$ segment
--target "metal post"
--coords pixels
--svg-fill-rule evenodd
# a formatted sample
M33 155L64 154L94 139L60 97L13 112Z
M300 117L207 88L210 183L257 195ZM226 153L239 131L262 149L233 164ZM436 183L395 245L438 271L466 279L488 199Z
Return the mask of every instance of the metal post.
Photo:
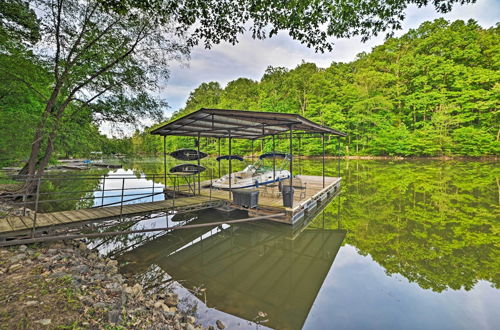
M325 135L323 134L321 134L322 138L322 173L323 189L325 186Z
M218 157L222 156L221 155L221 138L218 138ZM218 164L218 176L220 179L221 175L221 163L219 159Z
M201 174L199 170L200 166L200 132L198 132L197 145L197 154L198 158L197 162L198 168L198 195L202 196L201 195Z
M302 145L301 141L301 137L299 134L298 139L298 145L299 143L298 152L298 159L299 173L302 174L301 156L301 149Z
M173 194L172 205L172 209L175 208L176 189L178 188L176 188L177 182L177 178L175 175L173 178L174 185ZM168 216L167 214L167 218L168 220Z
M254 158L254 141L252 138L251 143L251 159L253 162Z
M27 208L26 204L27 198L27 193L28 185L26 182L25 186L26 186L24 191L23 198L23 216L27 215L26 214L26 208ZM30 180L28 179L27 179L28 181Z
M213 168L210 168L210 184L209 199L210 201L212 198L212 187L213 181L212 183L213 173Z
M39 194L41 182L41 178L38 178L37 181L36 197L35 204L35 212L33 220L32 237L33 238L35 237L35 233L37 217L39 200Z
M155 194L154 192L155 188L155 176L153 173L152 182L153 180L152 189L152 202L154 202L154 198Z
M122 218L123 201L124 197L124 190L125 182L125 178L122 178L122 184L121 195L120 212L120 218Z
M290 190L292 190L293 186L293 125L290 125L289 145L290 159L289 167L290 175Z
M104 202L105 188L106 175L104 173L103 178L103 185L102 190L101 203L101 207L105 206L104 205Z
M273 183L276 179L275 175L276 173L276 159L274 155L273 158ZM275 135L272 135L272 145L273 153L277 152L276 151L275 146Z
M231 130L229 130L229 196L229 200L231 200L232 194L232 154L232 143Z
M163 144L164 154L163 152L164 158L164 187L165 191L167 189L166 174L166 167L167 169L166 160L166 136L163 136L164 139Z
M337 149L338 165L337 163L338 171L338 177L342 176L341 175L341 169L340 164L341 164L340 147L340 137L337 138L338 142L337 145Z

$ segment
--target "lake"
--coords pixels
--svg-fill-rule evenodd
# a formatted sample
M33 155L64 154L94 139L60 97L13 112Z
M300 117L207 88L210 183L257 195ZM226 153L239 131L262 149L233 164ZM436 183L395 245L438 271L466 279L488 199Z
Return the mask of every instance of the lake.
M181 304L206 325L222 320L228 328L331 329L493 329L500 325L500 234L500 167L493 161L457 161L411 160L405 161L352 160L342 161L341 171L343 179L341 193L316 215L295 227L264 221L188 229L165 233L136 234L91 242L104 254L111 254L117 257L124 275L140 280L148 288L159 291L169 285L182 296ZM186 220L192 223L202 223L247 217L244 211L228 213L211 209L181 216L147 219L136 223L130 228L148 228ZM110 172L135 174L139 185L153 185L151 174L163 172L162 159L128 160L123 169ZM98 180L86 183L87 199L65 204L46 204L45 210L76 208L114 201L93 191L103 184ZM300 174L321 175L321 160L296 160L295 168ZM47 191L70 191L78 185L76 181L66 184L51 183L44 186ZM337 161L330 158L327 162L327 175L335 176ZM218 172L214 162L205 160L204 165ZM162 178L155 178L155 185L162 188ZM102 175L109 170L93 171ZM119 229L131 225L119 224Z

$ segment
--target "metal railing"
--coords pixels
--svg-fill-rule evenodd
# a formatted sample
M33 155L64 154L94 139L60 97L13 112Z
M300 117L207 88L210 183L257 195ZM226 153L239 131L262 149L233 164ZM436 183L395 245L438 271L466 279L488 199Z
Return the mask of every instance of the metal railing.
M31 218L33 222L32 235L34 236L37 224L37 215L41 212L56 208L54 211L64 211L64 202L76 202L70 206L70 210L86 208L98 208L114 206L120 206L119 218L123 218L123 206L129 204L140 202L155 202L156 196L162 196L159 200L172 200L172 206L175 207L175 200L181 197L198 195L197 184L204 182L211 181L215 179L213 170L208 170L209 174L189 174L156 173L152 174L142 173L139 177L135 174L108 174L98 175L90 174L52 175L48 174L42 177L34 177L18 175L16 179L25 187L23 192L14 193L9 195L12 200L11 205L18 206L18 212L22 207L22 216ZM86 189L64 190L65 182L76 182L83 183L93 181L95 186ZM84 208L77 204L86 201L93 201ZM50 188L60 184L62 190L51 191ZM9 216L9 214L0 214L0 219ZM135 184L131 181L139 181L140 185ZM209 197L211 198L211 183Z

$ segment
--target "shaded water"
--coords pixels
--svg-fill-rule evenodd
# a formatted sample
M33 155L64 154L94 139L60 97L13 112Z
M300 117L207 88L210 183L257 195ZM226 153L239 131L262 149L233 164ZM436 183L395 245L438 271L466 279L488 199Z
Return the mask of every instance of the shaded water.
M491 162L391 161L342 161L342 192L316 216L298 227L263 222L207 227L161 234L154 240L136 246L120 254L121 269L125 274L139 278L149 285L159 287L171 277L181 285L173 285L184 298L183 303L205 324L217 317L230 327L255 328L257 322L270 328L293 329L357 329L361 328L434 329L492 329L500 325L500 257L499 252L500 204L500 166ZM160 159L130 162L126 168L137 173L159 173L164 170ZM212 211L205 211L188 216L198 223L245 217L245 213L229 214ZM143 236L118 237L101 245L104 253L142 242ZM303 174L319 175L321 171L320 160L303 160L294 166ZM165 217L133 225L137 227L157 226L174 219ZM327 174L335 175L337 162L329 159ZM149 185L151 178L138 177Z

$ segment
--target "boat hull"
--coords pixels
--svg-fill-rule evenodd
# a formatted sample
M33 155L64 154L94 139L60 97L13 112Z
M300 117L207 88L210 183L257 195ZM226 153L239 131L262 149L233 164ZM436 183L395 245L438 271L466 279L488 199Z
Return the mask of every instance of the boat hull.
M256 188L260 186L268 185L288 179L290 176L289 172L285 170L276 171L276 175L273 180L272 173L264 173L260 175L254 176L250 178L240 179L234 178L235 174L233 174L233 179L231 183L231 189L235 189ZM212 184L212 187L217 189L228 190L229 188L229 177L226 175Z

